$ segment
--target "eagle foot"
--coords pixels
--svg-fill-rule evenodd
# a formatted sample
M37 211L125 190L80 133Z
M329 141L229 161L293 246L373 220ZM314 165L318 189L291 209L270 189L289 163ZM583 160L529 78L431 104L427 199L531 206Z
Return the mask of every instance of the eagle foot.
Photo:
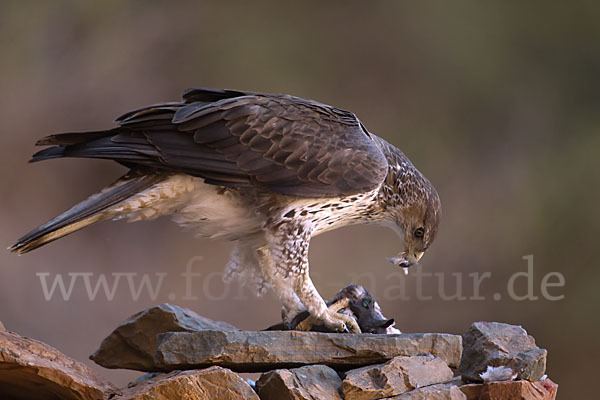
M348 315L339 313L339 311L349 306L350 300L347 298L342 298L328 307L321 321L312 316L309 316L297 324L295 328L297 330L306 331L310 331L313 325L322 322L329 328L333 329L340 332L361 333L361 331L355 319Z

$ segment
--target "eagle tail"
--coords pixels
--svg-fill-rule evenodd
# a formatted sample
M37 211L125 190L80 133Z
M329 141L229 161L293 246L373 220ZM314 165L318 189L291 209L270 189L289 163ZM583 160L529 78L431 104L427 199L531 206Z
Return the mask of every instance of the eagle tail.
M164 175L157 173L145 174L132 171L119 179L114 183L44 224L36 228L22 237L12 246L7 249L18 254L23 254L28 252L83 228L96 222L117 217L110 212L113 207L164 179Z

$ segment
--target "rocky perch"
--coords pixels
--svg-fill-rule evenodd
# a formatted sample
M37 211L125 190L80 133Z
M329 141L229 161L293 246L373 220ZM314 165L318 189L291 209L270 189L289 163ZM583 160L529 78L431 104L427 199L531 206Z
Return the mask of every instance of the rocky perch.
M45 344L7 331L0 331L0 399L105 399L122 400L163 399L347 399L364 400L387 399L459 399L474 400L519 399L555 399L558 386L545 376L546 350L539 348L523 328L495 322L475 322L463 336L440 333L406 334L348 334L292 331L241 331L226 323L209 320L189 310L166 304L141 311L125 321L106 338L90 358L103 367L131 369L150 372L122 389L118 389L95 374L92 370ZM241 378L239 372L263 372L256 382Z

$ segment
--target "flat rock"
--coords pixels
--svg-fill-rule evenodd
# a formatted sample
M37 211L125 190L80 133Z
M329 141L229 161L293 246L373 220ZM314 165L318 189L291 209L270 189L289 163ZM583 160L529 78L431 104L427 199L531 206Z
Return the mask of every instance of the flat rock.
M162 374L145 380L133 386L123 390L122 395L111 398L115 400L170 400L175 399L198 400L211 400L215 399L232 400L259 400L258 396L246 381L238 375L227 369L215 366L202 370L176 371L166 374Z
M353 370L348 372L342 384L342 390L345 400L373 400L398 395L420 387L446 382L453 378L453 373L446 363L439 358L429 355L407 357L399 356L383 364L369 366Z
M480 400L481 391L484 385L480 383L471 383L467 384L463 383L460 377L457 377L460 382L456 383L459 385L460 389L466 396L466 400Z
M336 371L324 365L313 365L292 369L280 369L271 371L264 373L256 383L256 388L259 395L262 400L311 400L315 399L324 400L342 400L340 393L342 382Z
M7 331L0 331L0 399L60 399L95 400L106 399L109 395L119 392L116 388L99 376L87 366L63 354L56 349L44 343Z
M462 392L458 384L451 382L449 383L444 383L427 386L412 390L397 396L386 398L386 400L468 400L467 396ZM512 399L512 398L506 398L502 400Z
M555 400L557 392L558 386L549 379L533 382L523 380L519 381L502 381L474 384L466 384L458 377L446 383L439 385L428 386L406 393L402 396L391 397L390 399L453 399L476 400ZM460 396L456 393L456 389L461 391L465 397Z
M523 380L519 381L504 381L490 382L483 385L481 389L480 400L502 400L506 399L517 400L554 400L556 397L558 385L553 382L549 379L544 379L546 380L533 382Z
M133 369L143 371L155 371L153 360L157 345L156 336L161 333L170 332L196 332L206 330L237 330L237 328L224 322L216 321L203 317L190 310L168 304L163 304L140 311L123 322L107 337L103 340L99 348L90 358L98 364L106 368L118 368Z
M536 346L534 338L528 335L522 327L496 322L474 322L468 331L463 334L463 353L459 369L464 381L482 382L483 380L480 375L486 371L488 366L498 367L502 366L510 368L517 373L517 379L524 379L532 381L538 381L545 373L547 351Z
M397 334L385 335L329 333L289 331L203 331L190 333L180 332L162 334L158 336L158 343L155 359L155 369L164 371L180 369L203 368L212 365L218 365L240 372L261 372L279 368L292 368L315 364L323 364L338 370L347 370L368 365L385 362L397 356L411 356L428 353L440 358L450 366L458 366L462 348L460 336L447 334L428 333L420 334Z

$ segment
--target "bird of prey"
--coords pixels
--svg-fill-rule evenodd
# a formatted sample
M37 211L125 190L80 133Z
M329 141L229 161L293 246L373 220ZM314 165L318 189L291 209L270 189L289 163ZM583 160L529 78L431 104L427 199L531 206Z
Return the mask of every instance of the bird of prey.
M355 318L328 309L309 277L308 251L311 237L343 226L366 223L386 226L397 232L403 240L402 252L387 260L403 268L416 264L435 238L441 214L440 200L435 189L400 150L368 131L354 114L325 104L288 95L196 88L184 91L182 101L159 104L136 109L117 118L118 126L108 130L57 134L40 139L36 145L49 146L33 155L32 162L63 157L101 158L113 160L129 168L129 172L114 183L19 239L9 250L18 253L25 253L98 221L120 219L135 221L171 215L176 223L195 229L200 236L232 240L236 242L228 267L229 275L255 281L261 291L271 287L282 302L286 323L304 309L332 330L360 332Z

